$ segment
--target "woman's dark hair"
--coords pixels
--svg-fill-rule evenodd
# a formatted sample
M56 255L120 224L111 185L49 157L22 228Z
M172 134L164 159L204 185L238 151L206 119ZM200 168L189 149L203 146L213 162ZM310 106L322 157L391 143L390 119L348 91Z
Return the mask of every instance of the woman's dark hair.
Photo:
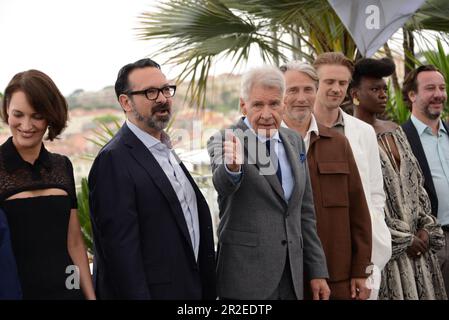
M380 60L369 58L363 58L355 63L354 71L351 84L351 87L357 87L360 85L362 77L368 77L380 79L389 76L394 73L395 69L395 65L392 59L386 58L378 59Z
M20 91L24 93L30 105L34 108L36 112L40 113L47 122L48 126L48 134L46 139L53 141L66 127L68 116L68 108L66 100L50 77L41 71L35 70L28 70L15 75L9 83L5 90L3 99L1 116L5 123L8 123L8 114L7 112L13 93Z
M133 70L148 67L153 67L159 69L161 69L159 64L152 60L153 59L145 58L132 63L128 64L122 67L119 72L117 78L115 85L115 92L118 100L121 94L125 94L130 89L129 86L128 76Z

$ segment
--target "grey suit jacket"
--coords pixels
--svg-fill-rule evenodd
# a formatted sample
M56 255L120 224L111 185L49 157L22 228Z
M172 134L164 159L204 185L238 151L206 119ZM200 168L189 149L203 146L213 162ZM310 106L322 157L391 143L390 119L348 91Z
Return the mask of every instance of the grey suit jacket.
M234 184L227 173L223 163L222 146L224 138L223 131L211 137L208 143L208 151L211 158L214 185L217 191L221 219L218 229L219 245L217 267L217 287L219 297L234 299L266 299L274 292L280 281L288 254L292 272L293 286L298 299L303 299L303 272L310 278L328 278L326 263L321 243L317 235L316 224L309 173L305 157L306 151L302 140L292 129L280 128L279 133L291 166L295 182L293 192L289 202L285 200L282 187L275 174L265 175L260 174L261 162L252 154L247 152L251 147L248 141L244 144L244 140L256 141L255 136L241 120L230 129L241 129L234 132L245 147L245 155L241 178L238 183ZM265 144L257 142L259 150L265 150ZM299 161L302 153L303 160Z

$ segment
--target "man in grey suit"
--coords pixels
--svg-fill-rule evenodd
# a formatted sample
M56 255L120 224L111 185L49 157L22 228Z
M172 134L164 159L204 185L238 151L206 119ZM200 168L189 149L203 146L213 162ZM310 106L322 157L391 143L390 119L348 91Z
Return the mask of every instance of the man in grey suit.
M279 128L282 120L285 85L282 73L274 67L265 66L250 71L243 76L242 81L240 105L244 117L234 126L216 134L207 142L213 174L213 182L218 194L221 221L218 228L218 262L217 266L218 296L223 299L303 299L304 275L310 282L314 299L328 299L330 291L325 279L328 275L324 253L317 233L311 186L308 171L304 143L297 133L287 128Z

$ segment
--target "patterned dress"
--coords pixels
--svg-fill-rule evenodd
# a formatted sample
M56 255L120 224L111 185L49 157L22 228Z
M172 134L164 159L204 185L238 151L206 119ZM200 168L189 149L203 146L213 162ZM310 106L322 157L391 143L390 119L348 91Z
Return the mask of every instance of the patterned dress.
M443 232L436 220L431 214L430 200L423 186L423 176L418 163L412 152L406 137L400 126L393 132L383 133L378 136L379 145L386 198L385 214L387 223L392 235L392 257L382 272L381 285L378 299L385 300L434 300L447 299L443 281L437 257L435 252L444 245L444 237ZM414 236L419 229L425 229L429 235L430 249L417 258L412 258L405 252L412 242ZM400 156L400 167L395 162L386 138L390 134L393 138Z

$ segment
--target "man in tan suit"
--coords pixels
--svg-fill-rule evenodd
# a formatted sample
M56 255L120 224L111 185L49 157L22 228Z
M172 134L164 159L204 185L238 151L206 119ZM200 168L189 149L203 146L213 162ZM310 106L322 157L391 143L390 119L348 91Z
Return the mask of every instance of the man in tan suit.
M326 257L329 274L329 284L331 291L330 299L368 299L370 292L365 279L369 276L371 253L371 222L369 212L357 167L348 140L342 135L316 122L312 112L318 84L318 79L315 69L309 64L298 62L291 62L281 67L286 83L284 124L299 133L305 141L317 221L318 234L322 243Z

